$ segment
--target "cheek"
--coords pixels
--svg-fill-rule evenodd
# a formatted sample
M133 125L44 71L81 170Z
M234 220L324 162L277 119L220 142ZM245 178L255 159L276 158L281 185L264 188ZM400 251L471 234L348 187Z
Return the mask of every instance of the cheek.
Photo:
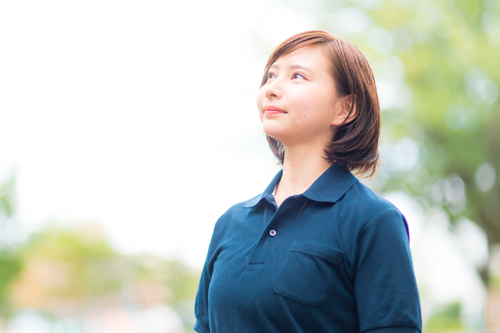
M289 94L289 101L290 105L293 105L294 112L293 113L296 119L303 120L312 117L317 113L318 105L317 101L313 94L305 94L298 92L300 93Z
M333 107L330 95L316 91L305 94L293 94L293 103L295 110L295 119L300 122L310 124L312 126L316 126L319 124L328 123Z

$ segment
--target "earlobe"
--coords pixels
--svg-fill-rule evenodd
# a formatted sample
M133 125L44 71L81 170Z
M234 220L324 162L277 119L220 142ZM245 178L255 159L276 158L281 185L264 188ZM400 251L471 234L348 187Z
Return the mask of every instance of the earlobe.
M335 116L334 120L332 121L332 125L338 127L345 124L352 122L357 116L357 105L356 96L353 94L347 95L341 98L339 109L338 113Z

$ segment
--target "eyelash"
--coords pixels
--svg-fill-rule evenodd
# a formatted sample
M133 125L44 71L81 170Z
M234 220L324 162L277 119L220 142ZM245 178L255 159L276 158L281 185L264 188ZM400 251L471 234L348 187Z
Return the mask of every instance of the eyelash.
M291 76L294 78L296 76L300 76L304 79L306 79L306 78L303 74L299 73L295 73ZM276 75L273 73L268 73L267 77L267 81L269 80L271 75L275 75L274 76Z

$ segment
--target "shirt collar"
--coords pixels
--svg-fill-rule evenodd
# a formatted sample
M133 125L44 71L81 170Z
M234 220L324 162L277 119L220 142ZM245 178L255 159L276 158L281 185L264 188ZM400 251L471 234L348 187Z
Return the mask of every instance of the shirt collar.
M282 170L280 170L274 177L270 184L267 187L262 194L250 200L244 207L247 208L253 207L258 204L261 200L266 198L268 196L272 195L276 186L280 180L282 176Z
M351 174L344 166L338 164L334 164L326 170L302 195L313 201L322 202L329 202L334 203L340 199L354 184L358 182L358 179ZM253 207L268 196L272 195L275 187L281 179L283 170L280 170L273 179L262 194L250 200L245 206L247 208Z

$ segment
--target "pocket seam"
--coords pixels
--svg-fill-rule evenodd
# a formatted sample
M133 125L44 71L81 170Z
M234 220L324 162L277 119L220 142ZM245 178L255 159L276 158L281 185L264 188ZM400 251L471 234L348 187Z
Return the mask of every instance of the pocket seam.
M309 255L318 257L330 262L331 263L335 265L339 265L341 260L343 256L343 252L339 257L339 260L337 261L333 260L333 259L326 256L322 254L317 252L313 252L297 249L290 249L289 252L294 252L301 253ZM341 253L340 250L339 253Z
M333 248L328 247L337 253L337 260L331 258L321 253L301 249L301 244L294 243L287 253L287 258L294 253L296 253L308 256L312 258L316 257L326 261L328 265L332 265L331 269L336 270L333 283L327 287L327 291L324 294L328 296L318 300L314 301L304 299L303 295L296 295L292 293L283 285L283 281L273 285L273 290L276 294L307 306L317 307L325 305L330 300L332 293L335 288L338 272L341 263L344 256L344 252ZM285 261L284 266L281 266L278 272L278 277L282 275L287 263ZM314 243L306 242L310 244L316 244ZM327 247L322 245L317 244L323 247Z
M273 287L274 292L279 295L287 298L294 301L307 306L316 307L322 306L328 302L335 286L335 284L332 284L329 288L327 292L324 294L328 294L328 297L325 297L325 298L318 301L306 301L299 296L299 297L294 295L290 293L285 290L280 290L279 287Z

